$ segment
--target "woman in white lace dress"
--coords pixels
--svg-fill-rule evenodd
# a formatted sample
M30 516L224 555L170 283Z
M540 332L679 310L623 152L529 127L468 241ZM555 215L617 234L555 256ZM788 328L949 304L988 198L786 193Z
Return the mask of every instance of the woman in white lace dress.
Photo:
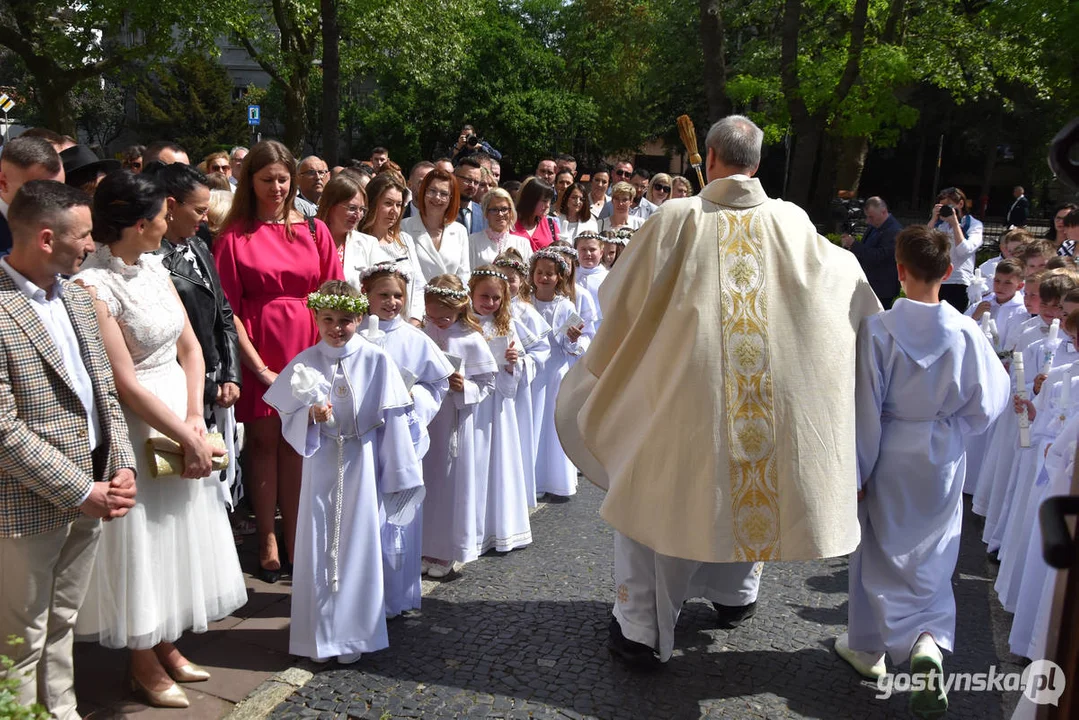
M203 402L204 365L201 350L160 256L154 254L166 229L165 193L149 178L122 170L105 178L96 191L93 208L95 251L86 258L75 280L91 290L138 465L136 505L122 521L104 524L87 598L77 620L76 635L113 648L131 648L131 686L154 705L165 707L188 707L187 695L174 683L208 680L209 674L188 661L172 644L187 629L203 633L211 623L246 603L246 591L225 509L210 473L212 452L204 437ZM184 476L152 477L147 464L146 441L150 436L169 436L184 446Z

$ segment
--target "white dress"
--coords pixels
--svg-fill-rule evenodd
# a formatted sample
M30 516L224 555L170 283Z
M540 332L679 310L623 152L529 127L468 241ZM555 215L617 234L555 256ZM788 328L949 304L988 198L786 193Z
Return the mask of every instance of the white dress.
M113 648L148 649L161 642L177 640L184 631L206 632L208 625L247 603L247 593L216 473L207 478L151 477L144 450L149 437L162 435L125 406L123 408L136 461L138 491L135 505L123 519L104 523L87 595L77 619L76 636ZM108 246L102 246L88 256L75 279L93 287L119 325L132 358L138 382L181 418L187 417L186 375L177 360L177 345L186 317L159 255L143 254L134 266L113 256Z
M526 546L532 542L528 511L529 503L520 437L518 432L515 399L524 372L525 352L511 322L510 334L499 338L491 317L480 318L484 334L498 366L494 390L478 404L475 414L477 459L477 475L486 475L479 483L487 486L485 519L480 554L492 549L502 552ZM505 359L506 337L519 354L517 363L510 367Z
M422 318L424 313L424 296L423 291L427 278L421 270L413 238L405 232L400 233L401 244L382 244L376 237L355 231L351 231L346 238L343 263L344 279L357 290L361 290L360 274L364 269L383 262L393 262L410 275L407 291L408 295L406 309L401 315L406 318Z
M423 482L407 422L411 403L398 369L386 353L356 334L341 348L333 348L322 342L296 355L263 397L281 414L283 438L304 458L294 563L289 652L300 656L322 658L375 651L388 646L382 572L381 507L396 496L408 498L406 524L414 515L415 503L423 500ZM335 425L309 423L307 405L293 397L290 386L295 369L299 362L320 372L328 383Z
M574 361L584 354L590 340L583 333L575 343L568 340L564 326L575 311L574 303L564 296L557 296L551 301L547 302L535 299L533 304L543 318L552 329L550 336L551 356L533 384L533 409L536 426L537 442L536 480L538 493L549 493L560 496L570 496L576 493L577 483L577 469L566 455L558 438L554 420L556 399L563 378Z
M387 352L401 371L415 381L409 390L414 404L407 416L417 457L422 460L430 446L428 427L440 408L448 392L448 377L454 370L438 347L424 332L398 317L391 321L378 321L380 335L372 340ZM403 526L387 522L383 512L382 525L383 563L386 611L387 617L394 617L407 610L420 609L422 596L421 568L423 518L421 505L414 520ZM370 337L365 329L364 337Z
M477 475L476 466L489 458L477 456L475 415L478 404L493 390L498 367L482 335L458 321L444 331L429 323L424 329L443 351L463 359L460 372L464 378L464 392L450 392L429 427L431 446L422 463L427 493L423 515L423 556L446 561L470 562L479 556L486 513L486 487L479 483L487 477Z
M560 239L567 240L572 246L577 235L584 232L598 232L598 224L596 220L590 216L584 221L571 222L566 215L559 214L557 218L560 228Z
M543 370L551 355L550 336L551 328L531 304L516 297L512 301L512 311L516 331L526 352L524 368L515 399L518 426L524 466L526 491L529 507L535 507L537 503L536 477L535 473L538 447L538 420L534 415L532 384Z

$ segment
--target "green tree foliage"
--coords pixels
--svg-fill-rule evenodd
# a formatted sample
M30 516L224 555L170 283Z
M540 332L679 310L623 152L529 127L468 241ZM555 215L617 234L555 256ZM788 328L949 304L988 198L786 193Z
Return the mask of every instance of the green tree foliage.
M242 144L247 138L246 105L232 101L231 83L225 70L219 63L198 53L188 51L166 66L162 72L149 72L136 86L135 95L139 119L138 131L141 137L148 139L168 138L184 147L195 162L210 152Z

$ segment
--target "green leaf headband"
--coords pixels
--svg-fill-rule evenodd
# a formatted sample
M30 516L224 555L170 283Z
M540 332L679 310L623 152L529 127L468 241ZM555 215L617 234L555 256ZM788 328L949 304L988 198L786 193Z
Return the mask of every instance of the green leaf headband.
M322 310L337 310L356 315L363 315L368 312L369 306L367 297L363 295L357 296L341 295L313 292L308 294L306 304L308 308L315 311Z

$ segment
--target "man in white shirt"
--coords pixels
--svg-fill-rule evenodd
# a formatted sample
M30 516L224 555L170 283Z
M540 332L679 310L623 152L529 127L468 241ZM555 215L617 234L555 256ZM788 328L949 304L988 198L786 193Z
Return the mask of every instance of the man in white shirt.
M234 192L242 171L243 162L249 152L247 147L237 146L232 149L229 156L232 172L229 180Z

